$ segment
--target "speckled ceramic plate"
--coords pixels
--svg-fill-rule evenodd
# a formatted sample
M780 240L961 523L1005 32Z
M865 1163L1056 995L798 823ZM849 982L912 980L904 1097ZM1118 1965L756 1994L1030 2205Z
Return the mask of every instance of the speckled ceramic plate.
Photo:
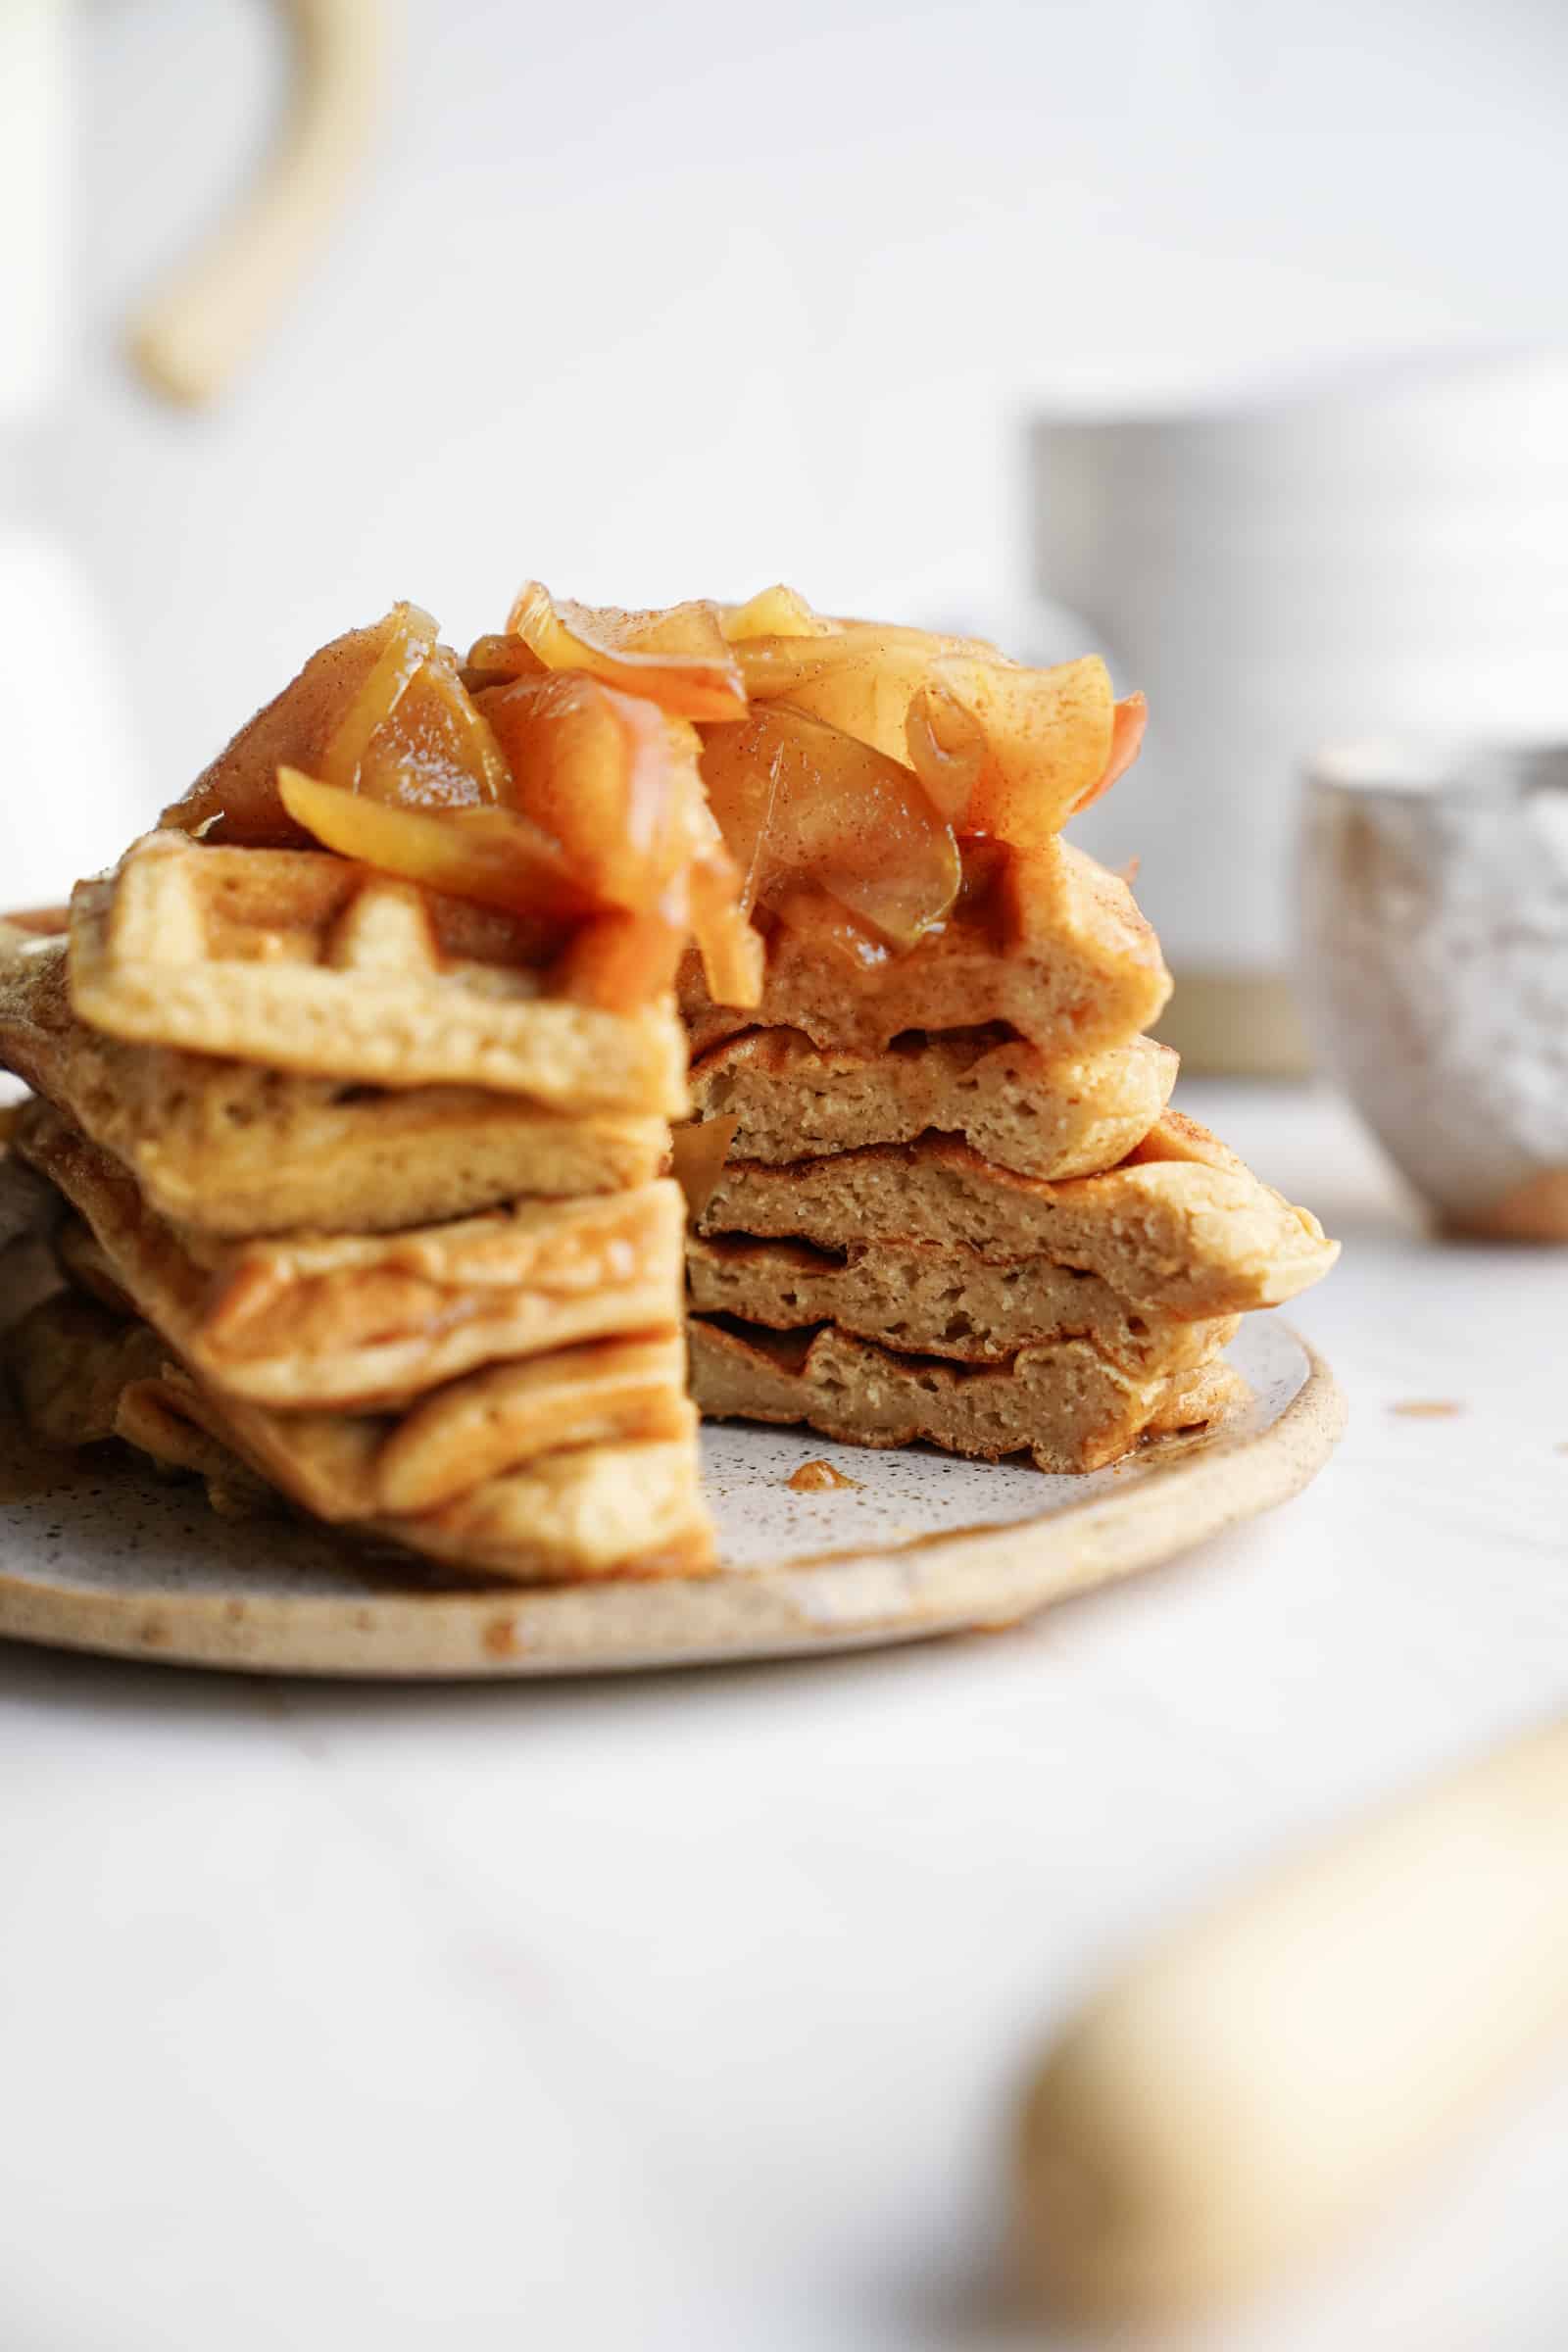
M1065 1595L1155 1563L1300 1491L1326 1459L1343 1428L1344 1402L1327 1367L1285 1323L1265 1316L1247 1323L1230 1355L1252 1389L1252 1401L1208 1434L1164 1442L1087 1479L1052 1478L1016 1464L972 1465L921 1447L875 1453L792 1431L714 1425L704 1432L705 1463L721 1529L724 1570L710 1578L537 1590L456 1591L390 1582L386 1557L370 1564L322 1530L273 1521L216 1520L195 1485L170 1485L119 1463L28 1500L0 1504L0 1634L45 1643L214 1667L352 1677L480 1677L550 1675L817 1653L1011 1623ZM787 1483L802 1461L825 1458L857 1482L851 1491L799 1494Z

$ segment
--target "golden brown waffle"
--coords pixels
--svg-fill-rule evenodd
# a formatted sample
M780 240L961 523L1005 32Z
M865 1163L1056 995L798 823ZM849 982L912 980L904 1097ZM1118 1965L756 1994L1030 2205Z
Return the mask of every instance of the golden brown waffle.
M679 1296L683 1203L672 1181L571 1202L521 1201L507 1210L401 1234L227 1243L179 1231L149 1210L126 1172L48 1105L38 1101L19 1123L18 1148L62 1192L92 1229L117 1283L198 1377L214 1389L286 1410L398 1402L486 1363L537 1354L586 1339L667 1330Z
M119 1399L114 1435L149 1456L161 1470L189 1473L203 1479L211 1507L220 1517L235 1519L269 1515L283 1510L283 1497L224 1442L185 1409L185 1401L167 1369L163 1377L146 1377L127 1385Z
M762 1003L749 1012L718 1006L709 998L696 957L687 956L680 975L680 1005L695 1055L755 1025L800 1029L819 1046L878 1054L904 1032L964 1030L992 1023L1005 1023L1054 1060L1080 1059L1125 1044L1156 1019L1171 992L1157 940L1123 883L1064 841L1008 857L993 889L973 906L963 906L907 951L865 964L824 946L821 934L781 923L769 934Z
M0 1061L48 1098L134 1175L150 1205L165 1217L212 1234L260 1236L301 1229L385 1231L466 1215L522 1195L567 1197L638 1186L658 1175L668 1142L662 1118L569 1115L473 1087L376 1088L157 1046L128 1044L88 1028L71 1008L63 942L46 942L0 957Z
M161 832L134 843L112 875L76 885L71 915L70 981L73 1005L83 1022L114 1037L391 1088L451 1084L523 1096L571 1113L679 1114L685 1103L684 1046L667 1004L621 1016L539 996L539 972L526 968L527 937L507 917L391 880L326 853L204 847L175 832Z
M45 1239L58 1214L59 1202L34 1172L9 1149L9 1124L0 1137L0 1254L15 1244ZM5 1115L9 1123L15 1124L10 1110Z
M969 1250L909 1243L863 1243L836 1255L800 1243L691 1235L687 1243L687 1292L694 1312L727 1315L781 1331L827 1324L903 1350L975 1363L1005 1361L1023 1348L1073 1338L1086 1338L1113 1364L1140 1378L1188 1367L1235 1334L1236 1317L1192 1321L1139 1310L1097 1276L1042 1258L992 1261Z
M156 1374L167 1352L156 1335L142 1323L129 1322L73 1291L61 1289L34 1305L4 1336L4 1369L28 1433L45 1445L73 1447L99 1443L114 1434L119 1396L130 1382Z
M695 1573L713 1564L711 1538L698 1484L695 1410L682 1393L683 1348L678 1339L589 1348L451 1384L400 1422L333 1415L283 1415L213 1396L171 1360L158 1334L73 1293L61 1292L30 1312L10 1336L8 1360L29 1427L43 1443L79 1446L117 1435L164 1466L203 1477L216 1510L230 1516L277 1506L279 1491L322 1517L345 1519L344 1498L352 1494L365 1531L444 1562L531 1583L619 1573Z
M180 1413L198 1416L257 1472L297 1504L326 1522L343 1523L424 1512L553 1451L679 1438L689 1430L683 1342L673 1334L660 1339L600 1343L473 1373L420 1397L404 1414L287 1413L205 1393L176 1367L158 1367L165 1385L173 1378Z
M460 1569L477 1568L517 1583L568 1583L609 1576L650 1579L709 1572L716 1566L712 1527L701 1494L694 1407L686 1406L687 1426L678 1440L556 1452L520 1470L487 1482L432 1513L372 1522L374 1531L407 1548Z
M1108 1364L1088 1340L1023 1350L1004 1366L965 1366L900 1354L828 1327L812 1335L776 1333L694 1317L689 1326L693 1393L702 1411L712 1415L807 1425L830 1438L883 1448L923 1440L951 1451L993 1460L1025 1450L1042 1470L1060 1474L1090 1471L1119 1457L1144 1435L1204 1423L1246 1391L1229 1368L1211 1361L1164 1380L1135 1381Z
M702 1233L801 1240L839 1252L864 1242L962 1246L996 1261L1041 1257L1096 1275L1135 1307L1188 1319L1211 1318L1280 1303L1322 1277L1339 1253L1313 1217L1259 1182L1237 1156L1180 1114L1167 1113L1125 1162L1108 1172L1052 1185L994 1167L961 1145L934 1138L906 1147L879 1147L783 1166L731 1162L723 1170L698 1223Z
M702 1573L715 1565L711 1530L699 1489L695 1410L683 1402L680 1434L668 1439L563 1449L481 1484L431 1512L368 1521L355 1530L459 1570L524 1584L570 1583L612 1576L657 1577ZM219 1401L179 1376L126 1394L119 1434L172 1466L193 1468L222 1494L245 1492L246 1450Z
M696 1060L691 1075L694 1109L700 1118L730 1114L738 1120L732 1156L776 1163L873 1145L907 1143L928 1131L955 1135L985 1159L1028 1175L1057 1180L1113 1166L1150 1131L1165 1107L1176 1074L1176 1054L1143 1038L1085 1061L1054 1062L1021 1039L997 1030L902 1038L880 1054L818 1048L798 1029L758 1029L724 1042Z

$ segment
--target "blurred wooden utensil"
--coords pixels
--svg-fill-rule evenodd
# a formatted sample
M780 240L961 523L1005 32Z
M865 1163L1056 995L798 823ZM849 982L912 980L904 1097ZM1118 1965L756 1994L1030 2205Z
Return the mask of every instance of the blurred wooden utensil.
M1026 2102L1017 2154L1019 2247L1028 2270L1053 2300L1108 2321L1167 2319L1263 2280L1374 2210L1568 2022L1568 1719L1519 1740L1287 1864L1170 1935L1088 2005L1051 2051Z
M130 325L130 349L145 382L171 399L194 405L218 399L277 318L316 250L368 146L381 92L390 45L389 0L281 0L296 55L292 98L284 130L264 175L240 211L148 302Z

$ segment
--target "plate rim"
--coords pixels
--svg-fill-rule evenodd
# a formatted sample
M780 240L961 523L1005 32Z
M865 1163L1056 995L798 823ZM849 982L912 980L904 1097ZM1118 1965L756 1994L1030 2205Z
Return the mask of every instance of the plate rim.
M1324 1356L1282 1316L1273 1325L1300 1350L1306 1374L1288 1403L1262 1429L1218 1435L1152 1467L1137 1482L1029 1519L932 1534L843 1552L808 1552L771 1567L700 1577L463 1592L235 1595L55 1584L0 1567L0 1637L37 1645L208 1670L368 1682L535 1679L801 1658L967 1632L1004 1630L1059 1600L1155 1565L1302 1491L1327 1461L1346 1426L1348 1401Z

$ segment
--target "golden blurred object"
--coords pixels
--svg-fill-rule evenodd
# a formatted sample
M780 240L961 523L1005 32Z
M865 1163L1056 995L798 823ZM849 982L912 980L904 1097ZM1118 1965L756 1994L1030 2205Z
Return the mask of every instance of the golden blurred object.
M199 406L220 396L274 323L318 248L369 144L387 70L392 19L390 0L282 0L296 57L292 96L281 139L260 182L237 215L141 309L128 329L130 353L146 384L173 401Z
M1110 2321L1168 2319L1255 2284L1371 2213L1469 2122L1488 2097L1568 2024L1568 1720L1521 1739L1280 1869L1172 1935L1095 1999L1058 2041L1030 2092L1017 2148L1020 2252L1052 2299Z

